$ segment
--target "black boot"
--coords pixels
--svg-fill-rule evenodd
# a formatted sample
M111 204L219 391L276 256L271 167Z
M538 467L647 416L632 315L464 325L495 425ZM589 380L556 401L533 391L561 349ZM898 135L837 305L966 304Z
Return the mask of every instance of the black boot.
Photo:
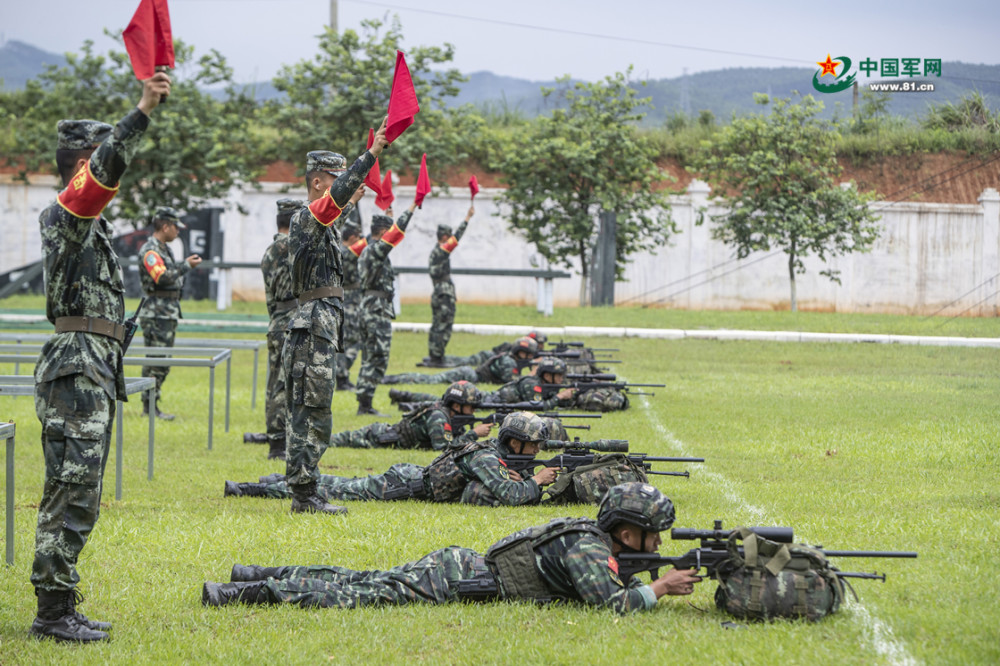
M265 486L261 483L239 483L231 481L226 481L224 488L224 497L234 496L238 497L242 496L253 497L268 497Z
M441 357L430 356L423 359L423 366L426 367L437 368L441 368L446 367L445 359Z
M286 460L286 441L285 437L280 437L282 438L269 440L269 451L266 459L271 459Z
M264 581L222 583L206 582L203 587L203 596L202 601L203 605L216 607L234 603L257 604L267 604L271 602L264 586Z
M396 404L402 402L413 402L413 396L412 392L396 389L390 389L388 393L391 403Z
M231 582L264 581L270 578L281 578L287 567L266 567L254 565L244 565L234 564L231 574Z
M74 590L58 591L49 591L37 589L38 605L37 615L29 630L29 634L37 638L52 638L58 641L69 642L90 642L110 639L105 631L93 628L89 625L111 628L109 624L93 622L75 610L76 597L78 593Z
M379 412L372 407L372 396L358 393L357 396L358 406L357 415L368 415L382 417L387 417L388 415Z
M277 483L281 482L285 480L285 475L280 473L273 473L268 475L259 477L259 482L263 484L270 484Z
M338 377L336 381L336 385L335 387L336 391L352 391L356 389L356 385L351 382L349 378L345 377Z
M252 443L259 444L268 443L269 441L266 433L255 433L245 432L243 436L243 443Z
M171 421L175 419L175 415L167 413L161 411L159 407L159 400L156 400L155 413L157 418L162 420Z
M291 513L316 513L339 514L346 514L348 511L346 507L329 504L316 493L316 482L292 487L293 497L291 507Z

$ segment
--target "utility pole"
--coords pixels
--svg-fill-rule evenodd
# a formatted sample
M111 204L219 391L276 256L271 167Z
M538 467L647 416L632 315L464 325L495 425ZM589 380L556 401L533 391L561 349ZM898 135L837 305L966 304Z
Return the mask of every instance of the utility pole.
M338 33L338 0L330 0L330 15L329 24L331 29L334 33Z

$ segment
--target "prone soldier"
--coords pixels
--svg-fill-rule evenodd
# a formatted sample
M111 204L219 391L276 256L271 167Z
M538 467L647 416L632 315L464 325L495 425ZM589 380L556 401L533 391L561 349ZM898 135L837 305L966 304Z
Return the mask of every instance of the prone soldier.
M35 368L35 409L42 426L41 438L45 464L45 479L39 507L31 581L37 597L38 610L29 632L35 637L78 642L106 641L110 624L90 620L75 609L82 598L77 589L80 579L75 564L99 516L103 476L107 460L116 400L126 400L121 345L124 339L124 281L111 241L112 227L100 214L116 194L120 180L140 144L152 111L170 91L170 77L161 71L143 82L141 101L114 126L90 120L60 120L56 160L64 188L39 217L46 282L46 315L55 327L54 335L45 343Z
M192 254L180 263L176 261L168 244L176 240L180 229L186 229L177 211L170 207L161 207L156 210L152 217L153 233L138 251L142 268L139 272L141 286L146 298L145 303L139 318L146 347L173 347L178 323L181 313L180 298L186 274L202 262L200 255ZM169 366L154 367L144 366L141 371L142 377L153 377L156 382L156 405L154 406L156 417L166 420L174 420L174 415L162 412L159 407L163 384L170 370ZM148 414L149 407L147 395L143 394L143 414Z
M430 357L424 357L423 362L416 365L424 367L456 367L466 365L475 367L497 354L509 352L516 342L502 342L490 349L485 350L466 356L459 356L445 355L441 363L432 363ZM532 330L524 336L534 339L538 344L539 354L544 351L547 337L542 331Z
M478 366L461 366L445 370L435 374L409 373L386 375L381 379L383 384L430 384L445 383L463 380L481 383L506 384L520 376L522 368L528 365L538 352L538 343L532 338L526 336L517 340L509 351L495 354Z
M474 207L470 206L465 218L453 234L450 226L442 224L437 227L437 243L432 250L429 257L429 271L433 286L431 300L432 322L428 338L429 366L445 367L444 352L451 337L456 307L456 297L454 284L451 279L450 257L463 235L474 212Z

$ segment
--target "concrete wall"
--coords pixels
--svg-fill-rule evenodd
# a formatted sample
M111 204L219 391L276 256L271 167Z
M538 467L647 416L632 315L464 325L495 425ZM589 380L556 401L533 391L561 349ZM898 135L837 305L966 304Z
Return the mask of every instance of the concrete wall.
M835 258L826 265L807 258L807 274L797 277L799 306L805 310L930 314L946 306L945 314L1000 315L1000 193L987 188L976 205L918 203L872 204L882 216L883 234L871 253ZM789 294L786 257L780 253L754 255L738 262L729 248L709 238L709 225L696 226L696 210L707 205L709 214L722 212L708 203L708 187L696 180L686 194L673 198L673 216L680 230L668 247L638 254L626 270L626 281L616 284L616 304L648 304L697 309L787 309ZM506 227L493 200L499 190L485 189L476 198L477 213L452 260L452 267L547 268L545 260ZM30 187L11 182L9 176L0 178L0 272L40 258L37 216L54 195L54 179L37 179ZM228 204L239 200L249 213L243 216L231 205L222 216L225 234L225 260L257 262L274 234L275 200L287 196L304 196L303 188L265 182L262 189L231 193ZM424 266L434 242L434 230L439 223L459 224L469 205L466 188L430 199L415 214L405 240L392 254L395 265ZM534 278L490 278L458 275L454 277L460 302L534 304L537 292ZM258 271L242 270L232 272L234 299L262 299L263 285ZM429 276L402 275L401 296L405 302L428 302L430 291ZM556 306L574 306L579 300L580 278L556 280L554 298ZM397 212L412 200L413 187L396 187ZM830 282L818 274L826 267L841 271L842 285ZM367 220L376 209L370 195L360 204Z

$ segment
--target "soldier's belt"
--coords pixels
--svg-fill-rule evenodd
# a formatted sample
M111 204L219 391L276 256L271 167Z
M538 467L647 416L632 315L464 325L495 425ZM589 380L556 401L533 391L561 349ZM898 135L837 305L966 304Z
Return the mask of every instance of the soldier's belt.
M389 291L379 290L364 290L364 296L373 296L383 298L393 298L393 293Z
M324 286L301 293L298 297L298 304L303 304L310 301L325 298L338 298L342 299L344 295L344 291L342 287Z
M360 288L360 282L350 282L352 283L347 283L342 286L346 291L352 291L356 290Z
M295 309L299 302L293 298L291 299L277 302L274 307L274 313L281 313L289 311Z
M432 278L432 283L435 285L445 283L450 283L451 281L451 277L449 274L449 276L442 278L436 279Z
M153 297L160 298L175 300L179 300L180 296L180 290L154 290L148 295Z
M60 317L55 320L55 333L74 332L85 332L92 333L115 339L120 343L124 340L125 329L122 324L99 318L79 316L73 317Z

